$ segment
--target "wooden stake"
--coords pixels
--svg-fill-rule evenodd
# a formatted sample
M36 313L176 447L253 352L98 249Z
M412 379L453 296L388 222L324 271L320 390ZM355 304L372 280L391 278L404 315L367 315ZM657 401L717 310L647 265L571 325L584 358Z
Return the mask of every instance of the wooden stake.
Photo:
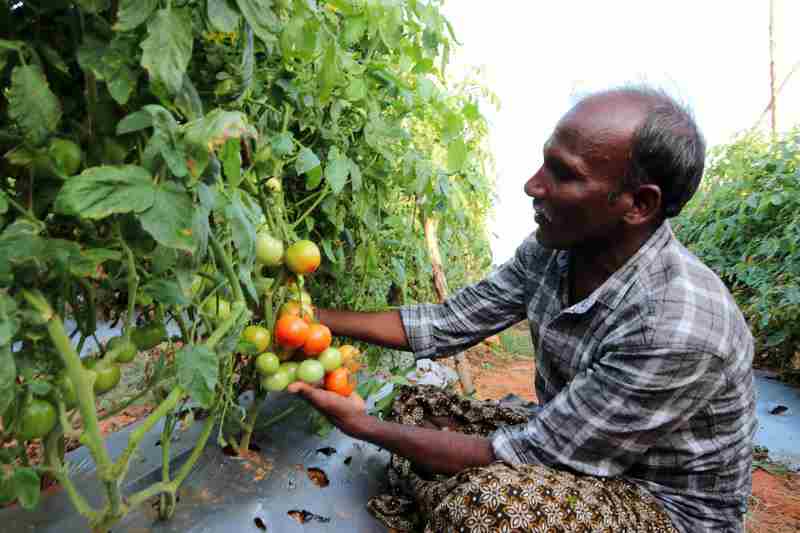
M448 292L446 278L444 274L443 267L436 234L436 230L438 222L435 218L427 217L424 222L424 230L425 236L433 271L433 280L435 289L440 303L445 300ZM474 387L468 363L463 352L455 354L456 367L463 390L466 395L471 395L474 391Z

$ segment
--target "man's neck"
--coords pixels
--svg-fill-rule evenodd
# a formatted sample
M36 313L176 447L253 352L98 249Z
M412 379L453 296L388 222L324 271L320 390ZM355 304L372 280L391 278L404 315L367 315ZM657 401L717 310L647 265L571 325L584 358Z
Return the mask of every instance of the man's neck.
M637 233L629 234L613 241L595 242L570 250L570 305L576 303L586 298L624 265L646 242L655 233L655 229L649 229Z

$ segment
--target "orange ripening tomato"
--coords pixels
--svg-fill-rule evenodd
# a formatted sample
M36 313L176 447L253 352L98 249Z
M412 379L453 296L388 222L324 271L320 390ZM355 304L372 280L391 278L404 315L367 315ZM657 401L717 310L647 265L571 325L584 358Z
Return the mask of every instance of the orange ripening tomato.
M278 314L279 318L289 315L290 316L296 316L301 318L309 324L313 323L313 310L310 304L302 304L293 300L289 300L281 306Z
M303 346L308 336L310 327L304 320L296 316L287 315L282 317L276 322L275 329L275 339L281 346L294 349Z
M321 353L330 346L332 339L331 331L328 327L322 324L312 324L309 328L308 336L303 346L303 352L307 355L316 355Z
M338 348L342 358L342 366L348 368L352 373L356 373L362 367L361 358L361 353L357 348L351 345L343 345Z
M357 382L355 376L351 374L349 370L343 366L326 374L324 384L326 390L333 392L345 397L350 396L356 388Z
M310 274L317 270L321 261L321 256L320 251L316 244L308 240L301 240L291 245L286 251L284 257L286 266L293 272L297 274Z

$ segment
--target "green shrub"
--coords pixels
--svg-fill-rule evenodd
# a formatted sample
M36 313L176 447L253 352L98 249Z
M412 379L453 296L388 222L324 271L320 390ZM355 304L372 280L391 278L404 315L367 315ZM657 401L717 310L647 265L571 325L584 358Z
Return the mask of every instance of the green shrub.
M674 224L676 232L681 240L725 281L733 294L750 324L757 341L757 353L768 354L782 371L797 374L791 362L800 334L800 205L800 130L796 130L771 141L758 134L744 135L730 144L719 147L712 152L702 187Z

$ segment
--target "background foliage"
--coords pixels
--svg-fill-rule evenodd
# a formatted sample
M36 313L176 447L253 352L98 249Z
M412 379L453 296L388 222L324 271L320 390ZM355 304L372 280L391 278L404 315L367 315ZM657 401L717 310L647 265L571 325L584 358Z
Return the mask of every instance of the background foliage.
M800 338L800 217L800 131L796 130L774 139L757 133L744 135L727 145L719 147L711 154L702 186L674 225L682 241L725 281L745 314L757 340L757 359L776 365L789 377L797 378L800 374L800 362L795 354Z

